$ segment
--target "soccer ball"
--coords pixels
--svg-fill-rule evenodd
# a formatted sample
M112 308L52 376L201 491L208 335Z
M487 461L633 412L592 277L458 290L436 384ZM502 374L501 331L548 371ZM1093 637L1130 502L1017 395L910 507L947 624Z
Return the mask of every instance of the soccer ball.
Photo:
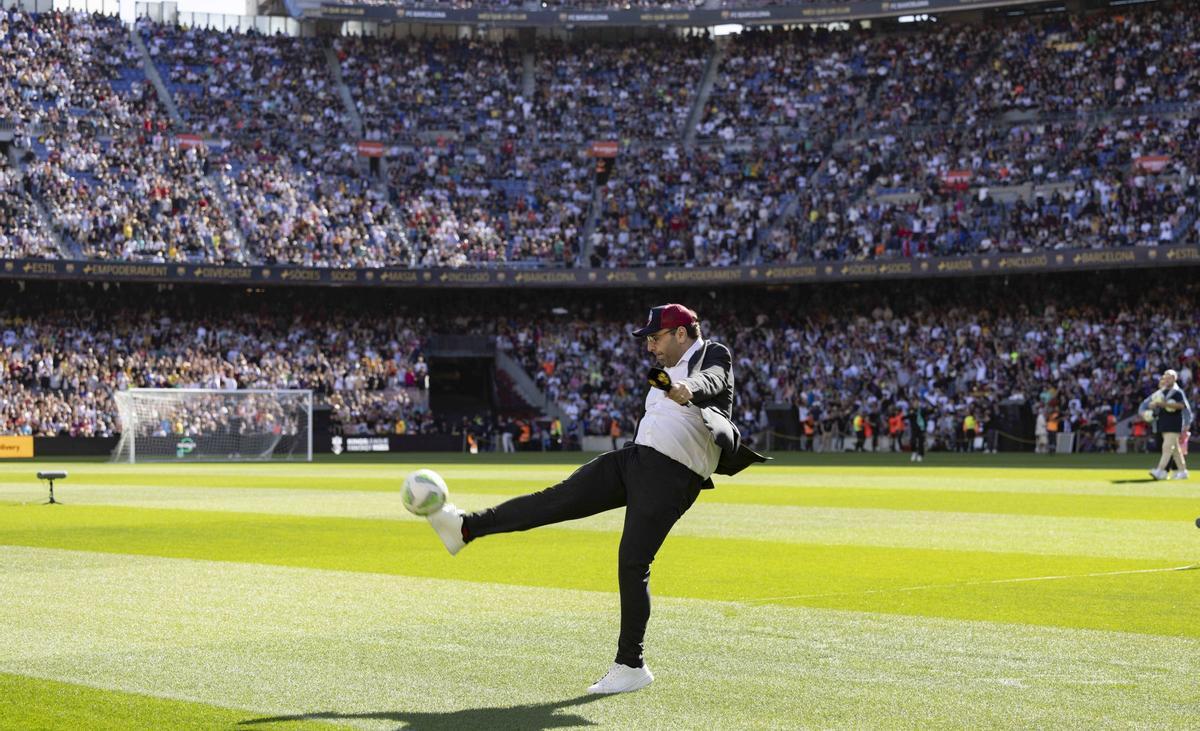
M421 516L427 516L441 509L447 500L448 490L445 482L435 471L428 469L420 469L410 474L404 479L402 487L402 503L409 512Z
M1147 422L1153 422L1155 419L1155 414L1153 410L1147 409L1140 414L1143 420Z
M1165 402L1165 395L1162 390L1158 390L1153 393L1150 399L1151 403L1161 404Z

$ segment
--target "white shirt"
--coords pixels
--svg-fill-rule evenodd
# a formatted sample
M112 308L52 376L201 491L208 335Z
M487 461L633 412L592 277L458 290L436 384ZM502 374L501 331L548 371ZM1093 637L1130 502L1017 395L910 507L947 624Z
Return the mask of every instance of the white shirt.
M684 465L705 479L709 478L716 469L720 455L720 448L704 423L700 408L692 405L680 405L669 399L666 391L652 387L646 396L645 407L646 412L638 428L635 443L652 448L664 455ZM687 378L689 360L702 348L702 341L698 340L683 355L674 367L665 368L673 383Z

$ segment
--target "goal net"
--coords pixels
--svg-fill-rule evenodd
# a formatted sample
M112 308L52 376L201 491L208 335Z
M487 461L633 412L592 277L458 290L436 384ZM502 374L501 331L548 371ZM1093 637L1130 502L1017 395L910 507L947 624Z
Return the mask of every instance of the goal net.
M280 390L260 389L230 390L145 388L114 392L122 433L113 456L115 462L312 461L312 392L308 390Z

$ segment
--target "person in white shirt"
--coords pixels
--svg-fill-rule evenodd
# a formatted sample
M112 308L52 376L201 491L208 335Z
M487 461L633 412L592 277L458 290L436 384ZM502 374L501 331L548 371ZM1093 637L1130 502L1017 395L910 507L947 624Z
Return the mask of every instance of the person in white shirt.
M654 680L643 659L643 642L650 611L649 580L651 563L673 525L693 504L701 489L712 488L712 473L731 475L765 458L741 444L740 433L731 421L734 400L731 352L724 344L702 339L697 313L681 305L670 304L652 308L646 325L631 334L646 340L646 347L669 377L670 387L651 389L646 396L645 411L633 442L591 460L558 485L468 515L450 503L428 517L433 528L452 555L482 536L523 530L584 517L624 506L626 513L617 559L622 619L615 660L607 673L587 690L593 693L616 693L638 690Z
M1191 420L1191 409L1184 393L1178 385L1178 374L1174 369L1167 369L1159 380L1159 389L1148 400L1148 407L1155 415L1155 429L1159 433L1161 445L1161 454L1159 463L1149 474L1156 480L1168 479L1167 466L1173 462L1176 470L1171 479L1180 480L1188 479L1186 460L1186 436L1181 439L1181 435L1188 433Z

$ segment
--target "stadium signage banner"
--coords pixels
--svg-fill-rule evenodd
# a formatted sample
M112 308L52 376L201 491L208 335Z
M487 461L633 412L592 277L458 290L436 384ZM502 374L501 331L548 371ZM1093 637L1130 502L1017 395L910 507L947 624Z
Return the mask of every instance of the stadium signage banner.
M357 146L358 156L376 158L383 158L385 150L383 143L378 141L358 141Z
M16 459L31 458L35 456L34 449L34 438L31 436L0 436L0 459Z
M216 283L254 286L275 285L352 286L370 287L547 288L635 286L656 287L704 285L771 285L943 277L1063 272L1118 268L1189 265L1200 266L1200 246L1068 250L923 259L887 259L871 261L828 261L717 268L531 269L501 267L484 269L333 269L292 267L122 263L77 261L5 260L0 265L0 278L20 280L68 280L114 282Z
M594 10L565 8L556 10L504 11L473 9L408 8L378 5L326 4L305 13L306 18L316 19L439 24L462 24L528 27L593 26L666 26L705 27L727 24L775 24L839 22L873 18L979 9L1029 4L1030 0L855 0L817 4L777 5L762 8L630 10Z

